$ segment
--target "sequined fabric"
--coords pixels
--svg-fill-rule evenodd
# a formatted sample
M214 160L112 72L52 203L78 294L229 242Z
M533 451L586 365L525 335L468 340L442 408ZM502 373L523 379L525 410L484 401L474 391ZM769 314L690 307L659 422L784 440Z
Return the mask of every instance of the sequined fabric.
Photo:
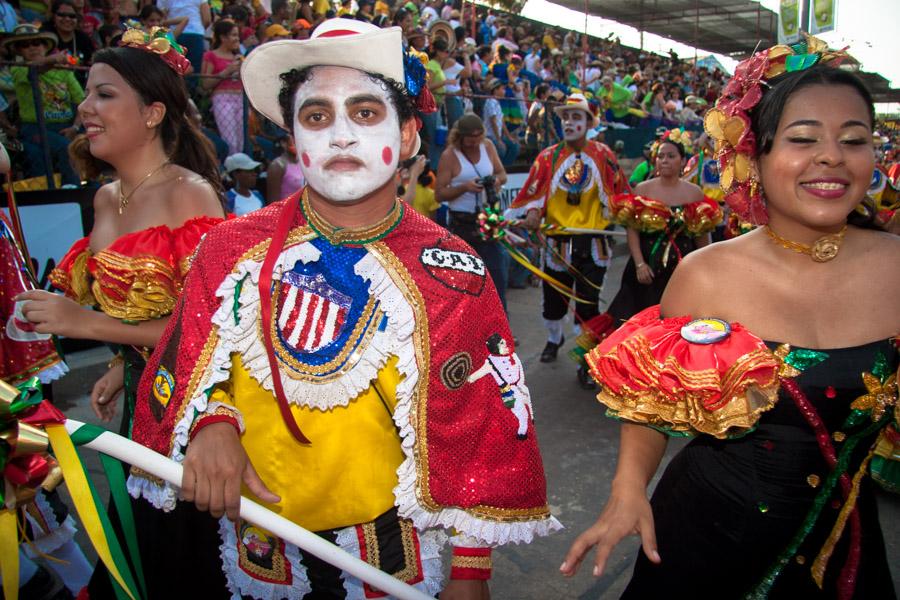
M470 384L459 370L483 365L489 353L486 342L495 334L512 349L512 338L494 289L481 261L466 244L404 205L402 221L382 239L334 254L352 261L347 267L367 275L370 296L380 300L388 320L377 328L405 325L391 321L392 315L408 314L413 318L408 337L394 340L402 380L397 387L398 406L392 415L401 435L405 458L397 473L396 502L401 515L412 520L418 528L451 527L489 543L529 540L558 528L547 507L543 469L532 426L524 440L517 437L518 419L503 405L500 388L489 376ZM142 400L135 419L135 439L161 453L172 456L183 456L185 442L178 435L180 424L202 415L206 385L228 377L229 349L225 324L248 319L251 327L259 315L246 313L245 291L236 292L237 282L222 286L240 267L248 274L239 287L255 287L253 259L262 260L282 202L217 227L204 242L185 283L185 293L145 373L138 397L149 398L154 373L163 367L174 377L174 393L159 420ZM310 241L311 230L298 210L282 256L295 251L298 261L313 264L331 254L315 246L328 243L320 238ZM136 484L149 497L165 502L162 491ZM303 329L293 344L282 335L282 344L287 352L297 352ZM285 315L285 328L291 330L292 311L272 313ZM306 472L306 465L290 465L291 472ZM302 384L332 386L334 381L306 382ZM252 377L266 380L254 367L248 369ZM291 385L287 367L283 369L283 383ZM337 271L320 272L326 279L337 276ZM338 287L341 294L351 296L352 289ZM320 351L315 341L305 353ZM298 266L298 274L315 277ZM353 397L340 399L344 405ZM360 320L347 313L348 320Z

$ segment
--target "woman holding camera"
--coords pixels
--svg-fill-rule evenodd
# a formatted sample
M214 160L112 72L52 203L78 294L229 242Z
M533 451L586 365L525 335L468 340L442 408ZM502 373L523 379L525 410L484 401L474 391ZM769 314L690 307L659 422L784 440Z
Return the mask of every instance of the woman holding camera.
M472 246L483 260L490 273L505 310L506 306L505 294L509 262L508 255L497 242L480 239L478 232L477 215L487 206L498 208L500 190L507 180L507 175L493 143L485 137L485 129L482 120L474 114L466 114L457 120L450 132L447 145L438 164L436 187L437 200L448 203L450 211L449 229Z

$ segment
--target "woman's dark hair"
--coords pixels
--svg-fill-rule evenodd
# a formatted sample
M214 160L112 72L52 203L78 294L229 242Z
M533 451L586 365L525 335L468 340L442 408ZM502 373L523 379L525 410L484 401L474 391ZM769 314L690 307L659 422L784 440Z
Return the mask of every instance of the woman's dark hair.
M786 73L769 81L769 87L758 104L750 113L752 132L756 135L757 157L771 152L778 125L789 98L796 92L806 87L817 85L841 85L853 88L865 102L868 111L870 128L874 128L875 116L873 99L865 85L856 75L851 72L824 65L816 65L805 70ZM875 222L876 213L872 200L865 196L858 209L852 210L848 216L848 223L861 228L880 229Z
M282 87L279 96L279 102L285 126L291 131L295 117L293 104L297 89L312 78L312 72L317 66L311 66L301 69L294 69L281 75ZM418 112L413 101L407 94L402 84L390 78L385 77L379 74L365 73L368 77L380 84L389 94L393 106L398 114L398 120L401 125L410 119L416 117Z
M53 5L52 3L51 13L55 15L56 12L63 6L67 6L73 8L77 14L79 12L76 8L72 0L54 0Z
M680 143L670 139L664 139L660 141L659 148L661 148L663 144L668 144L674 147L677 151L681 158L686 158L686 152L684 146Z
M166 108L165 116L157 128L164 150L170 161L202 176L215 190L220 199L224 193L213 145L201 132L190 116L188 92L184 80L154 53L130 47L118 47L99 50L93 55L93 64L106 64L115 70L135 91L145 106L160 101ZM70 146L70 155L87 179L96 179L100 174L113 170L110 165L92 156L85 136L79 136Z
M449 48L449 44L445 39L441 38L436 38L430 43L428 50L429 57L434 58L437 56L437 52L447 52Z
M232 30L239 26L233 21L223 19L216 22L213 28L213 41L212 46L214 50L221 45L223 38L230 34Z
M154 14L164 15L163 11L153 4L148 4L142 8L139 14L139 20L143 22Z
M751 112L751 128L756 137L757 149L757 156L767 154L771 151L776 132L781 116L790 97L799 90L812 85L843 85L851 87L858 92L866 104L870 120L870 126L874 126L875 115L873 101L870 93L863 82L853 73L832 67L821 65L816 65L805 70L786 73L769 81L769 87L758 104Z
M398 9L393 18L392 23L393 26L400 26L401 22L411 13L407 9L403 8Z

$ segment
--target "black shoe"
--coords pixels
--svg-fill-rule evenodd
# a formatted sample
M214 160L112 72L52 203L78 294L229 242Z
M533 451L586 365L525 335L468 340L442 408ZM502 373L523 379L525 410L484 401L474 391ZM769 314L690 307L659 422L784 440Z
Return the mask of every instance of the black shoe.
M548 341L540 356L540 362L547 363L556 361L559 349L564 344L565 340L564 335L558 344Z
M591 377L586 366L580 366L577 372L578 381L582 389L589 390L595 390L597 386L593 379Z
M517 439L521 441L522 440L526 440L527 438L527 433L525 434L517 434Z

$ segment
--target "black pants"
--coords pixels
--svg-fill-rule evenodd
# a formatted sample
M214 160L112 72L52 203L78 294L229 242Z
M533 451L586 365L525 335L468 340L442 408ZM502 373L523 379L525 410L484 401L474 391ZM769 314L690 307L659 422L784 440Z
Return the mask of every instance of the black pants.
M556 246L559 254L566 255L560 248L569 243L572 245L570 263L575 272L558 271L549 266L550 261L545 261L544 272L567 286L574 288L577 297L589 301L589 303L576 302L575 311L580 321L586 321L597 316L600 289L607 267L597 265L591 251L595 238L584 236L574 236L570 239L562 241ZM567 313L571 299L560 293L545 281L543 285L543 308L542 315L544 319L553 321L562 319ZM558 257L552 255L552 262L559 263Z

